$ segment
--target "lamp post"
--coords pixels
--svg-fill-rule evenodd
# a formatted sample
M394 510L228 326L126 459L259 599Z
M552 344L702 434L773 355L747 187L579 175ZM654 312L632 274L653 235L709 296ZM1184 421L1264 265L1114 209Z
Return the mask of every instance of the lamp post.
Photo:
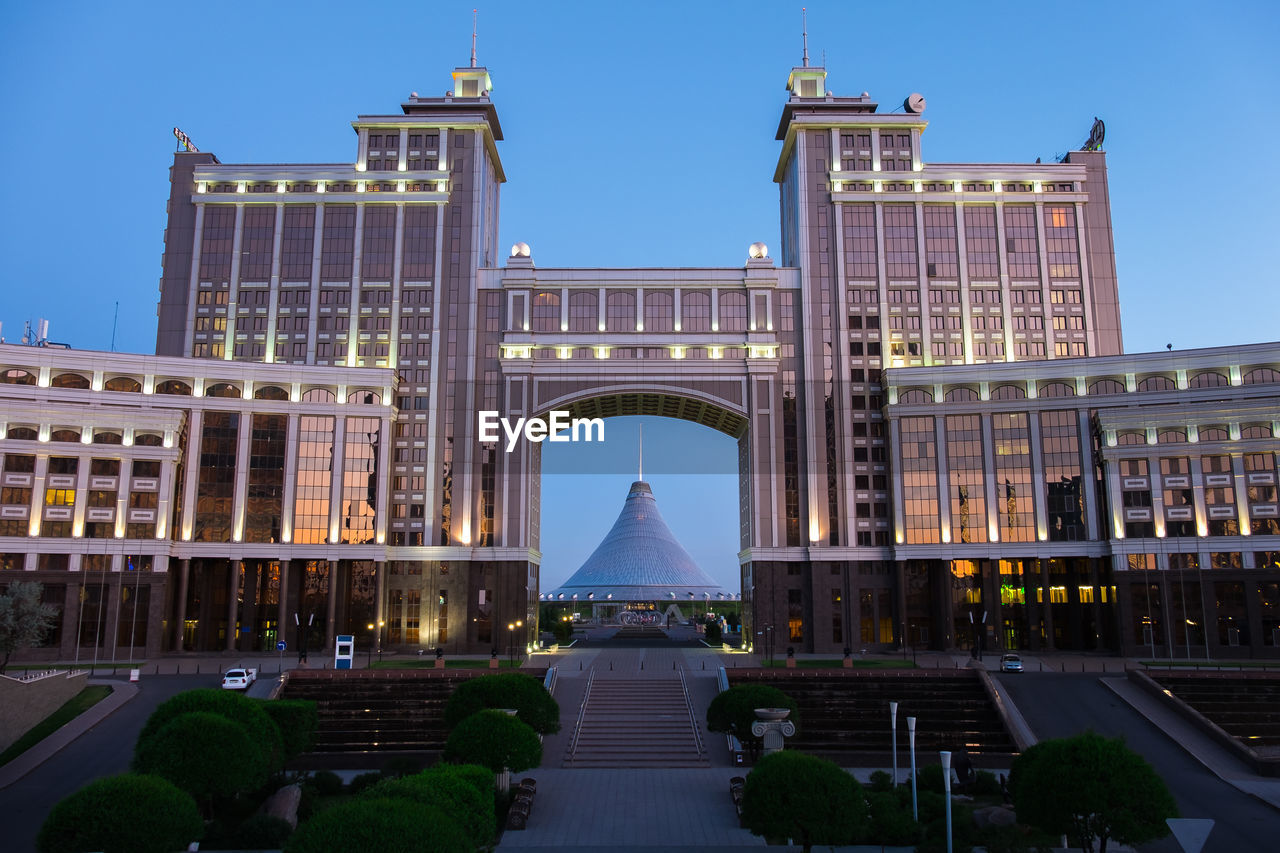
M383 631L386 623L384 619L378 622L377 644L377 648L380 664L383 659Z
M522 620L517 620L508 624L508 635L509 657L510 665L514 667L515 661L515 652L514 633L515 629L523 626Z
M953 849L952 834L951 782L951 751L941 751L940 753L944 777L946 847L947 853L952 853Z
M896 739L896 718L899 703L896 700L889 703L890 710L893 758L893 788L898 784L897 742Z
M913 820L918 821L917 782L917 777L915 753L916 717L910 715L907 719L909 738L909 750L910 756Z
M373 649L374 641L374 637L373 633L376 626L372 622L367 624L367 628L370 637L370 641L367 650L367 668L371 668Z

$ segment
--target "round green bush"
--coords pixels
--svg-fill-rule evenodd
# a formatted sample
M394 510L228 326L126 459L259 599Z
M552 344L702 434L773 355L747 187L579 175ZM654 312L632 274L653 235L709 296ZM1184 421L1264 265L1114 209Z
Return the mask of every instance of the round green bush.
M301 826L290 836L283 849L287 853L473 853L475 849L460 826L440 809L406 799L362 798L326 809Z
M497 710L483 710L469 716L457 725L446 741L444 755L445 761L481 765L496 773L505 768L517 773L538 766L541 760L542 745L535 731L520 720Z
M344 784L340 776L329 770L320 770L312 773L308 780L309 785L319 794L323 796L335 796L342 792Z
M361 794L381 782L385 777L380 773L376 771L371 771L354 776L348 784L348 789L351 794Z
M260 706L277 726L282 736L284 760L290 760L312 749L315 735L318 725L318 712L316 702L308 700L273 700L260 702Z
M377 798L406 799L436 807L453 818L465 832L474 847L483 847L493 842L497 827L493 792L483 793L462 777L428 770L419 775L384 780L367 791L366 796Z
M790 837L802 844L806 853L816 844L835 846L853 844L860 835L867 818L867 805L860 785L851 775L833 763L804 753L788 750L765 756L747 776L743 792L742 807L742 823L754 834L770 838Z
M799 728L798 706L794 699L774 687L760 684L743 684L734 686L720 693L712 700L707 712L707 724L710 731L734 735L745 745L756 745L761 741L751 733L751 726L757 720L755 708L788 708L791 712L787 719Z
M482 766L474 764L459 764L439 763L423 772L434 777L440 776L458 779L467 783L485 795L492 795L495 790L495 776L494 772Z
M37 839L38 853L82 853L87 850L105 853L170 853L183 849L202 836L203 823L195 802L191 796L164 779L136 774L127 774L96 780L56 805L42 826Z
M173 718L152 736L138 742L132 767L136 772L163 777L199 800L215 796L230 796L255 789L262 784L257 769L244 760L244 755L253 753L253 745L243 727L228 718L207 712L191 712Z
M560 710L558 704L537 679L527 675L511 673L481 676L462 683L449 698L445 710L445 724L451 730L464 720L481 709L515 709L520 720L540 734L551 734L560 731Z
M294 830L287 821L274 815L256 814L244 820L232 835L230 849L245 850L277 850L283 846Z
M280 730L262 707L263 703L231 691L219 689L198 689L178 694L163 703L152 713L139 736L139 743L154 735L169 721L182 714L199 711L217 714L243 726L255 748L252 752L243 758L253 766L259 780L257 787L265 784L268 775L282 766L284 753Z

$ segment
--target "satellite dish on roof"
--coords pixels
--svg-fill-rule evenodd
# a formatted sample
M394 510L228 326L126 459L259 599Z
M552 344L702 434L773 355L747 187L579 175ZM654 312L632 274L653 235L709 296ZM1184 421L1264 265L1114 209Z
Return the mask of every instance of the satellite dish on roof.
M926 104L925 98L920 93L912 93L903 101L903 107L908 113L919 114L925 110Z

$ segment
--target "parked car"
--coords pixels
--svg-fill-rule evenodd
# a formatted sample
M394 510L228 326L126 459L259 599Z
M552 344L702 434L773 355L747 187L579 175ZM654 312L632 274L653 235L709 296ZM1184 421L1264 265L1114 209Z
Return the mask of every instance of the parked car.
M255 668L234 668L227 671L224 675L222 682L222 689L246 690L256 681L257 671Z
M1000 666L1001 672L1023 672L1023 664L1021 658L1016 654L1004 654L1001 659Z

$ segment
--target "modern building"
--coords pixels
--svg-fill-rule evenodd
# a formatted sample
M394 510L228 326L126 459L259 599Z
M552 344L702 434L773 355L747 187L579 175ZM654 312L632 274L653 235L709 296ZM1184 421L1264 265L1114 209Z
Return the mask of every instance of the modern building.
M621 512L609 532L580 568L558 587L541 594L542 602L579 609L590 609L595 616L613 617L629 609L671 613L682 619L696 608L706 609L737 600L741 594L727 590L707 576L674 536L661 516L651 486L640 479L630 486Z
M782 243L778 262L757 242L738 268L540 268L523 242L502 259L497 246L502 134L485 67L459 67L444 98L409 97L395 114L362 115L353 122L352 159L336 164L229 164L208 153L179 151L172 169L156 350L164 367L120 369L144 387L141 410L156 408L146 378L232 383L244 413L313 416L293 390L322 385L334 395L311 442L286 440L285 461L303 470L302 454L355 435L347 388L376 394L379 490L363 497L371 528L347 534L352 500L328 480L329 505L308 520L281 504L281 541L240 548L233 516L255 470L215 487L218 446L250 447L256 424L211 425L196 408L176 407L186 426L170 450L208 470L208 501L186 500L192 481L182 480L182 517L153 543L187 565L185 594L171 583L161 616L175 645L209 648L268 642L259 613L287 622L292 607L252 580L222 606L193 603L191 589L228 590L248 560L278 561L297 579L299 559L334 567L300 611L324 610L328 640L375 590L372 620L388 645L491 649L498 623L536 625L540 585L540 444L523 442L511 453L479 440L478 411L533 417L558 409L589 417L655 413L719 429L739 444L743 617L749 637L768 632L799 649L831 653L845 646L966 645L968 614L987 604L988 645L1134 649L1129 556L1156 555L1151 578L1186 580L1183 555L1238 554L1243 613L1250 650L1265 654L1276 577L1262 556L1280 549L1246 489L1266 489L1265 466L1232 483L1240 534L1218 534L1227 504L1155 472L1165 459L1160 425L1145 455L1148 473L1120 477L1124 525L1149 508L1154 536L1116 527L1110 465L1138 463L1093 436L1151 431L1123 424L1166 407L1167 417L1273 394L1274 346L1124 357L1101 127L1059 163L951 164L925 158L923 97L885 113L869 96L833 97L821 67L792 68L777 134ZM1183 426L1186 435L1229 434L1213 466L1274 452L1275 425L1260 414L1222 411ZM70 371L77 358L99 359L104 384L115 357L4 349L4 367L35 375L48 404L94 407L95 383L63 398L37 379ZM1169 614L1214 625L1217 587L1204 580L1201 597L1176 599L1162 580L1148 615L1152 651L1180 645ZM56 553L25 516L0 546L7 553ZM1191 489L1196 538L1185 542L1185 508L1171 515L1164 489ZM1026 607L994 606L1016 561ZM19 430L53 430L58 412L3 417ZM58 542L68 570L92 543L74 529ZM286 389L288 399L257 402L258 383ZM1029 441L1016 473L1002 449ZM16 506L53 507L35 486ZM1228 377L1226 386L1197 387L1201 373ZM1137 502L1141 476L1151 485L1152 507ZM306 524L314 536L302 552L295 532ZM970 438L949 438L952 415ZM1156 375L1174 386L1156 395ZM13 451L38 459L38 445Z

